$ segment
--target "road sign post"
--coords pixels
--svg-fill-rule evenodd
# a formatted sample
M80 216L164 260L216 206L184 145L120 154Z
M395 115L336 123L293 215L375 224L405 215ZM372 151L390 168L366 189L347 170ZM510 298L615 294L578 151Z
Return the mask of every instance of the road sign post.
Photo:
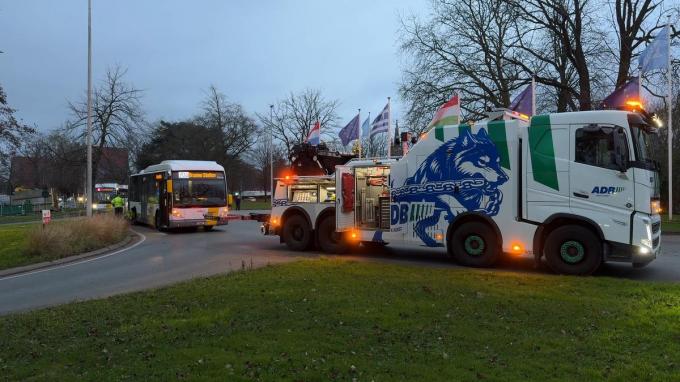
M51 210L47 209L48 210L42 210L42 216L43 230L45 226L45 225L50 223L51 219Z

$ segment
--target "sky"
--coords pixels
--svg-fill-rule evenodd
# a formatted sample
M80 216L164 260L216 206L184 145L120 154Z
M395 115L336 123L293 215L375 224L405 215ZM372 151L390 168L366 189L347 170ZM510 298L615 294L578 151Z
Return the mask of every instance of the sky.
M339 114L342 126L351 120L361 107L363 121L368 110L374 116L384 107L388 96L392 97L393 118L398 119L403 110L397 94L404 61L399 52L401 18L428 13L428 0L347 0L343 1L307 0L231 0L227 1L93 0L92 28L93 40L93 80L95 85L101 82L107 68L117 65L127 68L126 81L143 90L143 103L148 121L166 120L174 121L195 116L209 86L214 85L232 101L242 104L250 114L268 112L268 105L307 88L320 89L326 98L340 100ZM0 52L0 82L19 118L45 132L59 127L71 117L67 101L80 101L85 95L87 76L87 0L0 0Z

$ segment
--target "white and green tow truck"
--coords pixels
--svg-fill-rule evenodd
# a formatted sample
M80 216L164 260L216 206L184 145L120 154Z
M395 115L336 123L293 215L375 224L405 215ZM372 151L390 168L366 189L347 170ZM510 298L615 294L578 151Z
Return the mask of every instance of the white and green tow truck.
M649 263L660 253L660 212L657 166L650 157L651 143L657 132L645 112L606 110L536 115L529 119L501 109L479 123L435 127L420 138L402 158L356 159L337 167L334 175L317 177L291 177L277 181L271 214L262 227L264 234L278 235L293 250L303 250L315 246L329 252L343 252L354 242L369 246L403 243L445 248L454 260L465 265L485 267L494 265L501 256L533 256L539 262L543 257L555 272L566 274L591 274L605 261L627 262L639 267Z

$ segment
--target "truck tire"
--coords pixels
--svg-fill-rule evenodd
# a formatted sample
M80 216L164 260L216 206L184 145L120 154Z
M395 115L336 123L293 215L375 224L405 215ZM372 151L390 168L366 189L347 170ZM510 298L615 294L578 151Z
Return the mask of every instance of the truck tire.
M554 272L559 274L580 275L588 275L594 273L602 263L602 247L599 239L591 230L577 225L567 225L555 229L547 236L544 251L544 255L549 266Z
M487 224L477 221L467 222L462 224L452 232L448 245L448 250L453 259L460 264L467 266L480 267L489 267L495 264L499 257L501 252L500 244L496 234Z
M322 251L334 254L346 253L348 249L347 243L343 240L342 235L335 231L335 215L328 215L319 224L317 230L317 240Z
M306 218L297 214L291 216L285 220L285 223L283 227L283 239L290 250L301 251L306 250L310 245L312 241L312 235L310 225Z

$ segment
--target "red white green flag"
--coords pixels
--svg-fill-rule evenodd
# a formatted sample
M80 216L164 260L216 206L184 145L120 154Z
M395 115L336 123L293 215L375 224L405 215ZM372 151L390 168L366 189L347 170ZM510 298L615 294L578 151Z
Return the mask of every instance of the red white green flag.
M441 106L436 113L434 117L428 126L428 129L438 126L456 125L460 123L460 116L461 112L458 95L454 94L451 99Z

